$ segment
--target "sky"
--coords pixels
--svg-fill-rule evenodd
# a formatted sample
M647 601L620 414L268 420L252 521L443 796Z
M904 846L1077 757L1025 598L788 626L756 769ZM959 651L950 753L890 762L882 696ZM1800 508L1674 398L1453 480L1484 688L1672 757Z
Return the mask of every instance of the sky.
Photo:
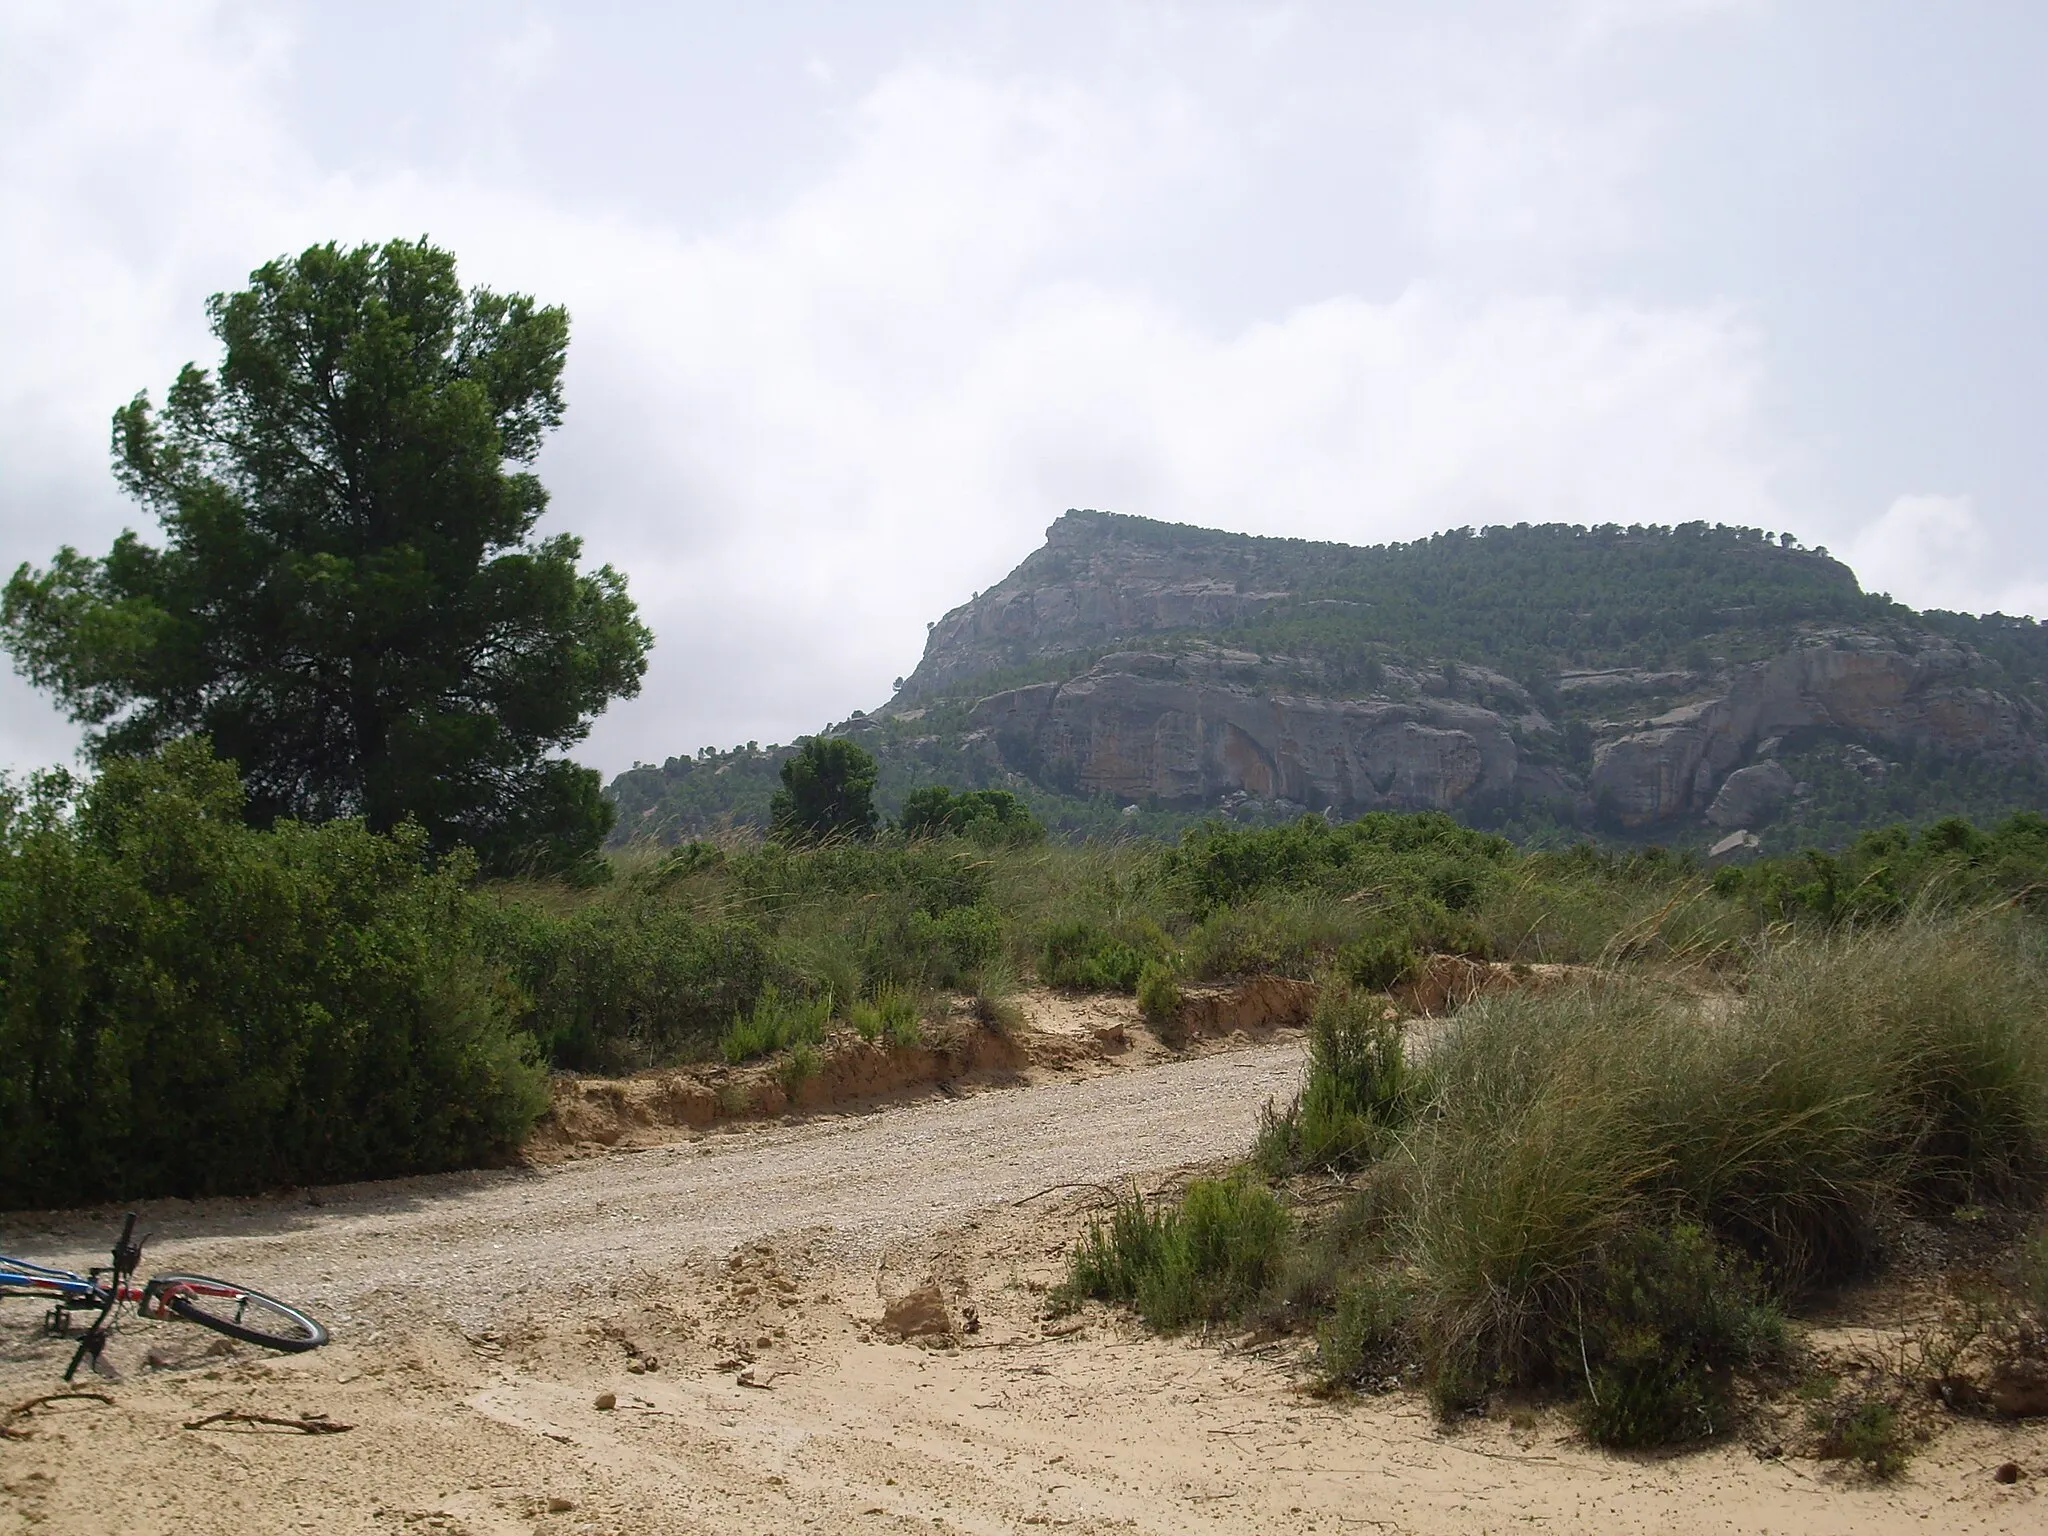
M156 526L107 473L108 418L118 404L218 355L202 305L266 260L316 243L426 236L457 253L464 280L569 307L568 418L537 464L554 498L545 524L623 571L657 639L642 695L603 714L576 755L608 772L708 745L784 741L882 701L918 660L927 624L1004 575L1066 507L1095 507L1231 530L1373 543L1490 522L1728 522L1796 533L1911 605L2048 615L2048 283L2048 9L2026 0L1496 0L1318 3L576 3L0 0L0 572ZM0 675L0 771L68 761L80 738L40 694Z

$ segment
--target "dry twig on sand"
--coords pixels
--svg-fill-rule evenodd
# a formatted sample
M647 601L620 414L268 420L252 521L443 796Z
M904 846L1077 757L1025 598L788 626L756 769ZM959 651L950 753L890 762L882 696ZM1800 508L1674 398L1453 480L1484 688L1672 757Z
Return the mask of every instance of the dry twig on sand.
M106 1406L114 1406L114 1399L106 1393L88 1390L76 1390L53 1393L27 1400L8 1409L0 1418L0 1438L21 1440L30 1438L31 1432L14 1428L13 1421L37 1408L54 1402L79 1400L96 1402Z
M267 1426L295 1430L312 1435L348 1432L356 1426L320 1417L302 1417L290 1419L230 1408L183 1424L184 1429L195 1430L219 1423Z

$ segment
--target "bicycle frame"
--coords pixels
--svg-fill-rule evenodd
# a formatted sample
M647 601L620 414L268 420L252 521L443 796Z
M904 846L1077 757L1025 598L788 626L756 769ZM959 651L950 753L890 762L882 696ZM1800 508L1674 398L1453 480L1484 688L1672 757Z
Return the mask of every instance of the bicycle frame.
M107 1299L108 1284L100 1278L107 1270L95 1269L85 1276L69 1271L39 1265L0 1254L0 1298L19 1297L47 1300L68 1310L82 1310L100 1307ZM139 1302L143 1296L143 1288L124 1282L119 1299L124 1302Z

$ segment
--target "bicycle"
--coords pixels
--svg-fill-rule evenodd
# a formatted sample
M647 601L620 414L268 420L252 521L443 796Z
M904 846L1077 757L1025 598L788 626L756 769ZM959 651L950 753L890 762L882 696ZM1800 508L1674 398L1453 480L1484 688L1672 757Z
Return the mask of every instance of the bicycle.
M238 1340L293 1353L319 1348L330 1340L324 1325L288 1303L223 1279L176 1272L156 1274L140 1287L132 1283L145 1244L134 1239L136 1216L130 1212L112 1251L112 1265L94 1268L85 1276L0 1254L0 1299L28 1297L51 1302L44 1326L54 1336L68 1336L76 1313L97 1312L63 1375L68 1382L89 1358L95 1371L124 1306L134 1305L139 1316L157 1319L176 1317Z

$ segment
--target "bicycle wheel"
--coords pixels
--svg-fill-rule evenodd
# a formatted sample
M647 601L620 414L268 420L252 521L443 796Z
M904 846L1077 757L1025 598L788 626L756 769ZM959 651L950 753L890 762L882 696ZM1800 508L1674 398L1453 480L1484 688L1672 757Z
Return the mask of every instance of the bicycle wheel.
M145 1310L152 1301L185 1320L233 1338L283 1351L296 1352L317 1348L329 1341L328 1331L321 1323L289 1304L228 1281L190 1274L162 1274L152 1277L145 1291Z

